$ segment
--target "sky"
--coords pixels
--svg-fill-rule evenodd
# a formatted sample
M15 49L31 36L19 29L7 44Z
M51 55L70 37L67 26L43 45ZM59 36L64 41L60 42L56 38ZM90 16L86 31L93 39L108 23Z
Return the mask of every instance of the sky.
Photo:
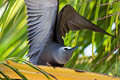
M88 45L84 50L84 55L87 56L92 56L92 44ZM96 49L95 45L94 48L93 52L95 53Z

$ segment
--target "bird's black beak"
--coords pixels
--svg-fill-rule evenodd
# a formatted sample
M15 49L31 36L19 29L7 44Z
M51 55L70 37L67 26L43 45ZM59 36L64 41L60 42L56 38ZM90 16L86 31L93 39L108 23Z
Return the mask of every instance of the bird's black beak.
M73 51L80 46L77 46L70 49Z

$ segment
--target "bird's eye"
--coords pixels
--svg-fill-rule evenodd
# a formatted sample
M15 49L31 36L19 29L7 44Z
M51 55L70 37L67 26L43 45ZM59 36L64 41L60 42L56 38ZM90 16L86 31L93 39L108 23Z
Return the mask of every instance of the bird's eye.
M68 48L64 48L64 50L68 50Z

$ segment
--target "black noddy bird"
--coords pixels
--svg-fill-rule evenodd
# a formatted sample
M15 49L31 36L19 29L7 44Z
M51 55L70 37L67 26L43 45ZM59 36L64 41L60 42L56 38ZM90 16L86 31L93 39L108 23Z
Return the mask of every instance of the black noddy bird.
M86 29L94 31L103 33L104 34L108 34L106 35L112 36L112 35L108 33L104 30L98 27L83 17L78 13L76 12L72 6L68 5L67 5L61 10L59 14L58 13L58 7L59 5L58 0L25 0L25 2L27 6L28 25L28 37L30 48L29 46L29 51L28 55L30 58L30 62L31 62L36 65L47 65L48 63L53 66L63 66L71 57L73 53L73 51L78 47L66 47L64 46L64 42L62 38L62 36L66 36L64 35L71 30L77 30Z

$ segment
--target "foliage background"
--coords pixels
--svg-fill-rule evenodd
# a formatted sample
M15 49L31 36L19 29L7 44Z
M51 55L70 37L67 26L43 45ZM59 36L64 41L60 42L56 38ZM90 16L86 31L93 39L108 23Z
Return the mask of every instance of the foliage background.
M79 14L85 17L92 22L105 30L110 33L116 36L115 38L111 38L110 36L104 35L100 33L97 33L86 30L83 30L75 32L70 31L66 36L64 39L65 45L74 47L74 46L78 45L79 47L74 53L74 54L67 64L64 66L71 68L89 71L101 73L103 73L116 76L120 76L120 67L119 69L120 63L120 15L120 1L118 0L59 0L60 5L59 6L59 10L60 10L67 4L68 4L72 5ZM28 51L28 47L27 42L28 44L27 37L27 24L26 26L27 20L26 11L26 7L24 3L24 0L0 0L0 15L1 13L0 20L0 61L2 61L12 57L15 57L27 59L25 55ZM92 43L91 51L89 51L90 56L87 56L86 53L89 53L85 51L86 48L91 45Z

